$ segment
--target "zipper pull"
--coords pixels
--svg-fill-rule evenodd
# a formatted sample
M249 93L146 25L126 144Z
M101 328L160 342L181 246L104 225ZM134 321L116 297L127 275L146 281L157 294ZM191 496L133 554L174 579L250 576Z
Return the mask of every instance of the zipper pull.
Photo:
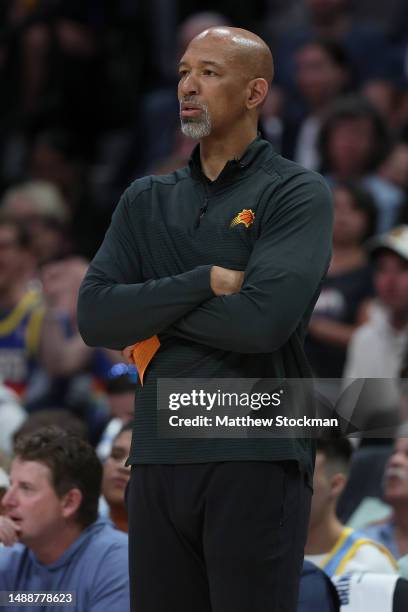
M198 228L200 224L200 222L202 218L205 214L207 210L208 206L208 201L209 200L205 199L204 204L200 209L198 219L197 219L195 227Z

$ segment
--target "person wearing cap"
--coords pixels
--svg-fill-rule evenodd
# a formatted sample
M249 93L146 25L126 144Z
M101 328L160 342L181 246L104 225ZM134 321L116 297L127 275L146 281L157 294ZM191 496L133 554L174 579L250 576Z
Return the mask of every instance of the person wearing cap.
M349 345L344 373L344 378L395 378L399 377L408 343L408 225L401 225L389 232L370 241L368 246L374 266L374 282L376 297L368 322L356 330L352 337Z

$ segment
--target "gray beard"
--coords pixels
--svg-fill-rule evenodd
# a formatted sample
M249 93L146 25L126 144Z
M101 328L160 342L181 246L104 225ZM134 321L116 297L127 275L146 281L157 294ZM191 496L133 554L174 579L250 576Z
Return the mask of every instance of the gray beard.
M181 130L184 135L191 138L196 139L200 139L209 136L211 132L212 128L211 119L208 110L207 106L202 106L203 113L202 118L198 119L187 119L180 116L181 126Z

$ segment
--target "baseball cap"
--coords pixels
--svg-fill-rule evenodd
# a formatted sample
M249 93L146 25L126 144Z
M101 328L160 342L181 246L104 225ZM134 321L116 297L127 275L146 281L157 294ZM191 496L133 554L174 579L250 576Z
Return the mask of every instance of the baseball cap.
M375 255L380 249L387 249L397 254L404 259L408 261L408 225L399 225L388 232L370 239L367 243L367 248L371 256Z

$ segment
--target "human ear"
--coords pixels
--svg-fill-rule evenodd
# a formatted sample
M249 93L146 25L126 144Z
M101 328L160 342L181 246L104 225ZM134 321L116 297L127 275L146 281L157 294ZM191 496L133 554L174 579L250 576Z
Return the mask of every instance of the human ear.
M337 499L339 497L343 490L346 484L347 480L345 475L339 472L334 475L331 480L331 493L333 497Z
M262 78L257 78L250 81L248 85L248 95L246 105L249 110L261 106L265 99L267 95L269 86L266 80Z
M62 516L67 519L75 515L81 504L82 500L82 495L81 491L77 488L73 488L68 491L63 497L61 501L62 509Z

